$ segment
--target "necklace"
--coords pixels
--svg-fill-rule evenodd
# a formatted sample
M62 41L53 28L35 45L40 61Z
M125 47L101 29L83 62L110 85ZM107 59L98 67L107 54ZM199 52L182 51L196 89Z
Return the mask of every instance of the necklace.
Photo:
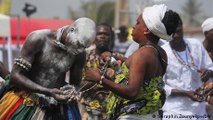
M80 88L79 88L78 92L79 92L83 93L88 91L92 89L98 85L98 83L95 83L94 85L87 89L83 91L80 91L89 83L87 82ZM104 63L106 64L103 65L101 69L102 73L102 77L103 76L106 74L109 62L110 61Z
M65 51L67 51L67 47L62 43L60 42L62 38L62 34L63 34L65 28L61 28L61 29L57 31L56 37L56 41L55 39L54 41L59 48Z
M54 41L59 48L65 51L67 51L67 47L59 41L55 40Z
M179 62L185 66L187 66L187 67L195 70L199 72L200 72L200 71L196 65L195 66L194 60L191 53L189 46L186 44L186 53L185 51L186 58L186 62L184 62L184 61L181 57L176 51L177 50L172 49L172 51L175 57L178 61ZM189 63L187 52L187 49L190 57L191 62Z

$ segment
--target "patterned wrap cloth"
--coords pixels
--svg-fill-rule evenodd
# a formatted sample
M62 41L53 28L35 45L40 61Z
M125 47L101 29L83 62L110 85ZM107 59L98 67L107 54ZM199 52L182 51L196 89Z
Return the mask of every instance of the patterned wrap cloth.
M141 87L140 92L136 99L134 100L128 100L118 96L115 94L111 92L110 93L108 97L107 110L107 114L111 115L110 116L109 119L112 120L114 120L120 116L129 114L144 115L150 114L155 112L159 110L163 105L165 101L165 92L163 88L164 84L163 79L162 81L162 76L157 77L153 78L150 80L145 80L142 86ZM115 81L115 83L120 84L128 84L128 78L129 70L124 62L122 65L122 70L121 74L117 75Z
M99 117L100 115L99 119L104 119L106 116L106 105L107 99L106 99L109 93L110 92L102 87L104 86L98 85L92 89L82 94L82 98L80 102L82 104L86 107L86 111L91 111L95 110L99 112L100 113ZM87 51L86 61L87 59L87 61L85 66L83 70L83 79L84 81L86 70L86 69L91 68L101 68L100 62L99 55L95 54L95 50L89 50L91 51Z
M12 120L81 120L81 116L78 108L77 103L67 104L63 104L59 103L53 104L48 102L47 99L50 99L50 97L45 97L43 94L43 97L39 96L39 95L20 90L9 84L9 82L6 82L7 84L4 91L3 95L0 96L0 120L7 120L11 119Z

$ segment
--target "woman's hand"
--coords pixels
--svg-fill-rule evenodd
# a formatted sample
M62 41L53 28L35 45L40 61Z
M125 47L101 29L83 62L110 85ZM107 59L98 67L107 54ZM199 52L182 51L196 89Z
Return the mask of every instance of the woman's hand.
M101 80L101 76L100 69L96 68L91 68L87 70L86 73L86 78L85 79L89 81L98 82Z

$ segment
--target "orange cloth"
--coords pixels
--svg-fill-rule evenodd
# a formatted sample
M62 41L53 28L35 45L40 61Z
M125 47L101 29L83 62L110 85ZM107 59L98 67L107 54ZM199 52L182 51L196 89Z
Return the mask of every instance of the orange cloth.
M9 112L6 117L5 120L9 120L11 116L18 108L23 102L24 99L22 98L17 101L17 102Z
M8 91L3 97L0 101L0 114L1 112L0 116L0 120L4 120L8 113L10 111L20 98L20 96L15 94L14 91Z

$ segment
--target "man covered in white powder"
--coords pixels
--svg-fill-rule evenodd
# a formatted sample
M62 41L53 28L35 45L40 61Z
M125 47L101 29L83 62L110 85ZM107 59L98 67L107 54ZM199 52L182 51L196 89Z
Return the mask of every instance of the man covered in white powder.
M29 34L21 51L20 57L15 59L15 61L11 75L10 84L11 89L7 91L3 97L0 101L0 119L17 119L21 120L32 119L37 120L46 119L65 120L69 119L80 120L81 118L77 105L76 101L78 97L78 93L76 89L81 81L82 71L85 61L85 48L91 44L95 38L96 34L96 30L95 23L91 19L85 18L78 18L73 24L69 25L57 30L41 30L35 31ZM70 76L69 85L65 81L65 73L70 70Z

